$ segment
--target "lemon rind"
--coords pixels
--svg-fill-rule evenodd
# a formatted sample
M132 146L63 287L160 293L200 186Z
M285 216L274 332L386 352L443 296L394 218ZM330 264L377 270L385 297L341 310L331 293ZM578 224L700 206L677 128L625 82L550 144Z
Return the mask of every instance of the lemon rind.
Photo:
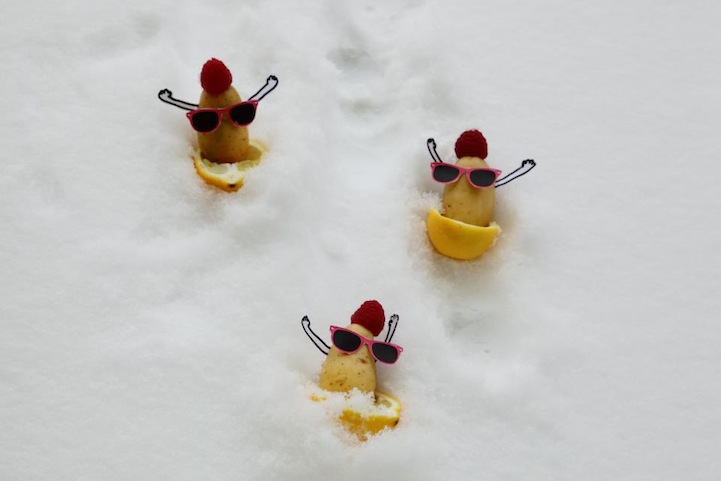
M479 257L494 245L501 230L499 225L493 221L488 227L476 226L443 216L436 209L430 208L426 220L428 236L433 247L442 255L459 260L470 260Z
M244 161L233 163L216 163L208 160L202 157L198 149L195 150L192 157L195 170L198 175L208 184L228 192L234 192L238 190L243 186L245 174L248 170L258 165L267 151L267 147L261 142L251 139L249 142L249 159Z
M340 424L349 432L353 434L361 441L366 441L369 436L376 435L383 431L394 428L400 422L401 405L399 401L390 395L377 391L374 394L376 401L375 405L382 409L375 410L375 406L370 413L360 412L348 404L342 410L337 418ZM312 392L309 397L315 402L322 402L327 400L328 396L336 393Z

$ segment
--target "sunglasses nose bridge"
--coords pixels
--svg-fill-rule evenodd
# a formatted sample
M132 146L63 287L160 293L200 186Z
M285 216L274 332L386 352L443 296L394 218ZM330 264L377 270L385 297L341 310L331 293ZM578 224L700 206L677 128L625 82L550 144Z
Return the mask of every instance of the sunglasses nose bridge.
M463 174L463 175L470 186L477 188L479 187L475 185L471 178L472 169L464 169Z
M358 339L359 338L360 342L358 347L352 352L355 353L361 351L364 347L368 349L372 356L372 348L371 350L372 345L371 341L370 341L363 336L357 334Z
M229 109L231 108L225 108L223 109L218 111L219 121L217 122L221 123L225 121L229 122L233 121L232 120L229 113Z

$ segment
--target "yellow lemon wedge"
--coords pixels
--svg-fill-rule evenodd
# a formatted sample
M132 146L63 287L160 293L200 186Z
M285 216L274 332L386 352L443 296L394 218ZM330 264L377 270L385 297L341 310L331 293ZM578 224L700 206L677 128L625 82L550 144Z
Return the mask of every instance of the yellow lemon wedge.
M427 230L430 241L436 250L445 256L460 260L470 260L480 256L494 244L501 229L494 221L487 227L482 227L469 224L443 216L435 209L430 209L427 218Z
M310 395L311 400L318 402L327 402L328 410L336 414L339 422L344 426L346 430L353 434L361 441L366 441L368 437L379 433L385 429L392 429L397 425L400 419L401 405L397 399L385 393L379 392L365 394L355 390L349 393L332 393L320 390L315 390ZM338 405L338 396L341 396L342 400Z
M369 435L375 435L387 428L392 429L398 424L400 417L401 405L399 401L387 394L375 391L375 404L369 409L359 411L352 408L344 409L339 418L340 422L345 426L348 431L356 435L360 441L365 441Z
M244 177L247 170L258 165L264 155L267 151L267 147L263 144L257 141L251 139L249 143L249 156L248 160L234 163L216 163L203 158L197 149L193 155L193 161L195 169L199 176L207 183L228 192L238 191L243 185Z

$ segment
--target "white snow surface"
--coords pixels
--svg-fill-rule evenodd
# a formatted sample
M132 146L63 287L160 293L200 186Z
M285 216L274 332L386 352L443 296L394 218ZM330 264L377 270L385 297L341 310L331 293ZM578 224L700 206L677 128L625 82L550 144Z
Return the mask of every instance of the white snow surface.
M133 0L118 2L28 0L2 3L0 38L3 167L0 181L0 480L65 480L717 480L721 467L721 359L719 141L721 101L721 3L703 0L573 2L568 0L206 1ZM304 314L326 340L329 325L346 325L354 310L370 298L401 318L394 340L405 349L396 366L378 365L379 387L403 402L399 427L359 444L305 396L309 385L317 381L323 358L300 329ZM453 145L460 132L479 128L489 141L489 164L509 172L529 157L539 164L530 174L498 190L496 219L504 230L496 246L479 260L460 263L436 254L425 236L425 212L440 202L441 187L430 179L425 140L434 136L441 157L454 162ZM186 101L198 101L200 67L211 57L221 58L232 71L236 88L246 98L275 73L281 85L262 101L249 133L271 147L263 164L249 173L244 188L233 195L211 188L195 174L189 156L196 139L182 111L161 103L155 95L164 87Z

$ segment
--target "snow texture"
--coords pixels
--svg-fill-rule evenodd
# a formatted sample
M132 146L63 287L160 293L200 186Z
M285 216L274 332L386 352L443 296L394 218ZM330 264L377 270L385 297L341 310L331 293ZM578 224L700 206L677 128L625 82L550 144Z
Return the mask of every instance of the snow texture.
M0 118L4 163L0 179L0 477L3 481L68 480L598 480L716 480L721 469L721 375L719 180L721 4L708 0L633 0L621 2L425 0L209 1L132 0L119 2L25 0L0 6L0 88L5 112ZM326 340L330 324L344 325L363 300L376 299L401 318L394 341L406 349L396 366L378 365L380 387L404 403L399 426L360 445L305 396L310 383L316 382L323 358L300 329L303 314ZM453 162L453 145L460 132L479 128L489 141L489 164L508 173L528 157L539 163L532 173L498 190L496 219L504 230L498 244L479 260L459 263L436 254L425 238L426 209L439 205L441 188L430 179L425 139L435 137L441 157ZM159 102L156 92L167 87L181 100L198 101L200 67L212 56L225 61L243 98L256 91L272 73L281 85L262 102L249 134L271 146L264 164L248 173L245 188L232 195L209 187L195 174L189 156L196 138L182 111Z

